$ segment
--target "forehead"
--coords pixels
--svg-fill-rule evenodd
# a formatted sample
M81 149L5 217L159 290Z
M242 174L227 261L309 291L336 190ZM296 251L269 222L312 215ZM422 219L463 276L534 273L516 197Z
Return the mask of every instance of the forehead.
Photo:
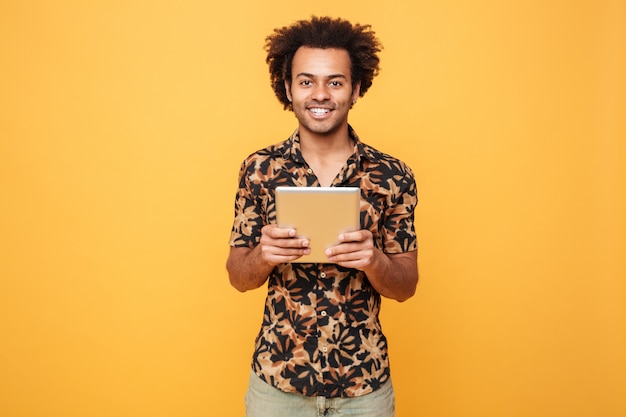
M351 67L351 62L349 54L346 49L330 48L317 48L302 46L296 52L292 61L292 76L295 77L304 74L322 77L332 75L342 75L350 79Z

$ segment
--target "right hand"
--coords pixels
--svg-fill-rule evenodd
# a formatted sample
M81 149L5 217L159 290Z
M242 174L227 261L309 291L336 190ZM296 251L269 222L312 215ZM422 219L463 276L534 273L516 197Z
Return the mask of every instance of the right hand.
M305 255L310 253L309 243L308 239L296 237L296 230L292 228L281 228L274 224L264 226L261 230L261 237L260 242L262 259L269 264L274 265L291 262Z

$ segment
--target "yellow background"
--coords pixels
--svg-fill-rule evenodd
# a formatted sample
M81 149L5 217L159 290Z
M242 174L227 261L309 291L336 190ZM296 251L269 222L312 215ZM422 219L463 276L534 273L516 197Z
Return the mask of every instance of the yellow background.
M4 417L41 416L242 416L252 344L261 319L264 290L240 294L230 287L224 270L237 174L241 160L254 150L287 137L296 125L292 113L284 112L271 92L262 47L264 38L274 28L314 14L329 14L372 25L384 44L381 75L350 115L363 141L405 160L415 171L421 196L416 219L420 241L421 280L415 297L403 304L385 300L381 319L389 338L399 417L626 416L626 5L624 1L366 1L121 1L1 1L0 14L0 415Z

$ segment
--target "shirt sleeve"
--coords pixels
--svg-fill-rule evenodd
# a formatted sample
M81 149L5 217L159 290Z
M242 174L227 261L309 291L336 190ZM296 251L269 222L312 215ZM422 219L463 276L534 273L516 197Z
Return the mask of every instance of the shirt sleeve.
M386 212L382 229L383 249L385 253L399 253L413 251L417 249L417 239L414 224L414 211L418 202L417 189L413 172L407 165L400 163L402 169L399 175L394 179L395 186Z
M250 180L254 170L254 164L249 157L247 160L242 163L239 173L238 189L236 194L234 208L234 219L229 242L230 246L235 247L253 247L257 245L261 236L261 229L264 224L262 213L262 202L259 196L258 190L254 190Z

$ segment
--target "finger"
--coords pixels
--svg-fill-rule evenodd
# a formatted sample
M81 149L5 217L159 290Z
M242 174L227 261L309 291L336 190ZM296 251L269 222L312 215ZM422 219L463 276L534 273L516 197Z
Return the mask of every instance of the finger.
M351 232L347 232L341 233L338 237L339 242L361 242L366 240L372 236L369 230L364 229L360 230Z
M359 249L351 250L346 250L347 245L342 245L328 248L325 252L331 262L338 263L356 262L368 264L372 261L373 257L373 251L367 249L357 250Z
M260 243L266 246L280 248L309 248L309 239L291 238L274 238L267 236L262 236Z
M288 249L273 247L262 247L262 255L265 260L271 263L277 264L282 263L286 263L294 261L302 256L310 253L310 248L302 248Z
M340 243L330 247L325 250L326 256L335 256L345 254L351 254L362 253L373 250L373 246L366 243L360 242L346 242L344 243Z
M296 236L296 230L292 228L271 227L273 228L268 228L267 233L270 236L274 238L291 238Z
M334 261L334 263L342 267L354 269L361 270L369 264L363 260L355 260L353 261Z
M295 229L286 227L284 228L279 227L275 224L269 224L262 227L261 232L262 236L266 236L274 238L285 238L294 237L296 234Z

